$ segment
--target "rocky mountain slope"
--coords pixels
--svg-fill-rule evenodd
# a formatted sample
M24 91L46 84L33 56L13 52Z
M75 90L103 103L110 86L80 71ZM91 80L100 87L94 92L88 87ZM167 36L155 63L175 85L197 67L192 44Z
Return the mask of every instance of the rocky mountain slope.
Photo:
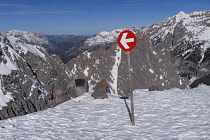
M210 11L202 11L189 14L181 12L174 16L168 18L162 22L153 25L147 28L129 28L136 34L138 41L136 48L131 53L132 78L133 88L143 88L156 87L164 89L175 87L184 88L188 87L190 82L194 81L197 78L209 74L210 67L209 63L210 31ZM116 42L118 34L125 29L120 29L109 32L102 32L97 35L86 40L82 45L80 52L84 52L83 54L68 62L67 65L73 73L85 73L89 82L89 86L93 87L102 79L106 79L112 92L122 95L128 95L127 66L127 62L126 53L119 50Z
M5 119L11 117L22 115L52 107L65 101L73 97L78 96L73 92L72 92L69 86L69 82L71 79L67 71L65 66L57 56L49 56L42 47L35 45L27 44L22 40L13 36L5 35L1 35L0 40L0 119Z
M210 73L210 65L209 61L210 55L209 56L210 50L210 11L203 11L199 12L194 12L190 14L185 14L183 11L174 16L167 19L160 23L155 24L148 28L146 32L147 36L149 36L152 41L155 48L163 49L170 52L174 60L179 60L179 75L183 77L187 77L193 80L197 77L201 77L206 75Z
M76 58L71 60L67 63L67 67L72 71L69 72L73 75L76 75L80 73L84 73L88 82L89 86L89 91L94 93L93 87L95 87L102 79L106 79L109 88L112 93L118 94L121 96L128 96L128 71L127 54L118 47L116 43L115 43L106 50L99 50L91 52L87 52L87 51L80 55ZM177 73L178 66L174 64L170 61L168 61L172 59L170 53L164 53L160 50L155 50L149 38L145 36L140 33L136 33L138 34L138 42L139 42L134 50L130 52L131 58L131 63L132 79L133 89L140 88L148 88L152 86L158 86L159 88L166 89L174 87L186 88L188 84L188 79L180 77Z

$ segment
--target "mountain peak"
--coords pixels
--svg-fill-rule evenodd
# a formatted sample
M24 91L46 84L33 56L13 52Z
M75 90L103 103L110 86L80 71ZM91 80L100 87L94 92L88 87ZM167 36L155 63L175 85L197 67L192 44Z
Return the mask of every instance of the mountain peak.
M181 16L185 15L186 14L182 11L181 11L176 15Z

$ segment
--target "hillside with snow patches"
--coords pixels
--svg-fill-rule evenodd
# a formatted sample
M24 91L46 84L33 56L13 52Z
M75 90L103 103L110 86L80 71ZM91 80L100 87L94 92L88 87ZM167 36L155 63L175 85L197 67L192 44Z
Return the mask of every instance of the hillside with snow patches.
M43 110L49 107L52 107L65 101L73 97L78 96L69 90L67 90L70 79L69 74L67 69L58 57L48 55L44 48L36 45L26 43L19 38L13 36L5 35L6 34L0 36L0 120L5 119L38 111Z
M163 39L165 38L167 34L171 33L171 35L174 31L174 28L178 25L176 24L180 24L185 27L185 32L190 34L186 34L185 38L182 39L191 40L210 40L210 34L209 36L210 28L210 11L205 11L195 12L188 14L185 13L181 11L176 15L172 17L170 17L163 21L163 22L152 25L150 28L156 29L159 31L154 34L153 35L154 32L150 32L150 34L152 34L151 38L157 37L158 36L162 38ZM154 31L156 31L155 29Z
M192 81L200 77L210 74L210 68L209 64L210 52L210 11L201 11L199 12L195 12L188 14L181 12L174 16L170 17L163 21L159 23L153 25L149 27L145 33L149 36L152 41L154 48L158 49L162 49L163 52L170 52L173 58L173 60L179 67L178 74L183 77L186 77Z
M29 52L30 52L41 57L45 59L45 54L41 52L41 48L35 45L33 45L27 44L21 41L17 38L12 36L10 36L6 39L9 39L5 42L3 41L4 39L5 38L1 37L0 48L1 52L3 55L1 56L0 71L1 81L2 79L2 75L9 75L13 70L17 70L21 69L19 68L17 63L17 59L23 59L20 55L21 53L25 54ZM3 93L2 89L6 90L0 85L0 108L1 110L3 106L6 106L6 103L10 101L11 100L13 100L12 93L9 92ZM12 47L8 47L8 44L9 42Z
M148 31L147 33L152 36L150 38L154 40L152 41L156 41L158 39L164 40L167 35L170 34L174 34L175 31L177 26L181 29L184 28L183 32L185 33L181 33L185 35L181 36L180 36L179 40L190 41L205 41L203 42L205 43L200 46L203 52L202 53L204 56L205 51L209 48L210 44L210 11L202 11L198 12L194 12L190 14L185 14L184 12L180 12L176 15L167 19L160 23L152 25ZM183 55L187 54L189 51L193 51L192 49L190 50L186 50ZM177 46L167 46L172 49ZM199 61L202 62L203 57L202 55L202 59Z
M132 127L130 120L128 109L127 107L130 107L130 99L121 99L115 95L109 95L109 99L94 99L87 93L79 97L59 105L54 108L50 108L44 111L33 113L23 116L2 120L0 124L0 139L5 139L9 140L18 139L34 139L38 140L49 139L53 140L62 139L80 140L95 139L112 139L116 140L129 139L140 140L138 139L151 140L172 140L176 139L183 140L206 140L210 139L210 122L209 124L210 112L209 104L210 96L209 91L210 87L206 86L201 86L197 88L188 90L173 89L162 91L156 91L150 92L146 89L136 90L134 92L134 97L135 117L136 125Z

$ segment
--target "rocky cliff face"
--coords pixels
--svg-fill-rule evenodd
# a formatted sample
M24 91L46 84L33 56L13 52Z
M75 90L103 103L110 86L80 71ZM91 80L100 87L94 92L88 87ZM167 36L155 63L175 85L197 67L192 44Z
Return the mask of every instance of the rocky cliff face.
M210 73L209 57L210 45L210 11L203 11L199 12L195 12L190 14L185 14L183 11L174 16L167 19L160 23L153 25L147 29L146 33L150 38L155 48L159 48L164 49L170 52L174 60L179 60L178 62L179 68L178 66L179 75L183 77L188 77L192 82L195 78L202 77Z
M198 87L200 85L206 85L210 86L210 74L208 75L207 75L203 77L199 78L192 82L193 83L189 86L192 88Z
M68 85L71 80L69 74L66 69L64 65L58 57L54 56L49 56L42 47L35 45L31 45L26 43L22 40L15 37L6 35L2 35L0 41L0 105L0 119L5 119L11 117L22 115L52 107L69 99L72 97L78 96L70 90Z

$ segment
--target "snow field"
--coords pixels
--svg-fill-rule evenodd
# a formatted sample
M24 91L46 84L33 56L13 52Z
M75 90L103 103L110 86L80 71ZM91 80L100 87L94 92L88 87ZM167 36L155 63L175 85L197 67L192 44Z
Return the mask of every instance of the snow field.
M188 90L171 89L171 90L160 91L136 90L134 92L134 101L136 126L132 126L124 100L114 95L109 95L109 99L99 100L93 100L89 93L88 93L72 100L66 102L58 106L42 111L22 116L0 121L0 139L24 139L49 140L53 139L58 140L66 139L73 140L105 139L118 140L124 139L149 140L206 140L210 139L210 87L206 86L200 86L199 88ZM127 101L128 106L130 106L130 102L128 98Z

